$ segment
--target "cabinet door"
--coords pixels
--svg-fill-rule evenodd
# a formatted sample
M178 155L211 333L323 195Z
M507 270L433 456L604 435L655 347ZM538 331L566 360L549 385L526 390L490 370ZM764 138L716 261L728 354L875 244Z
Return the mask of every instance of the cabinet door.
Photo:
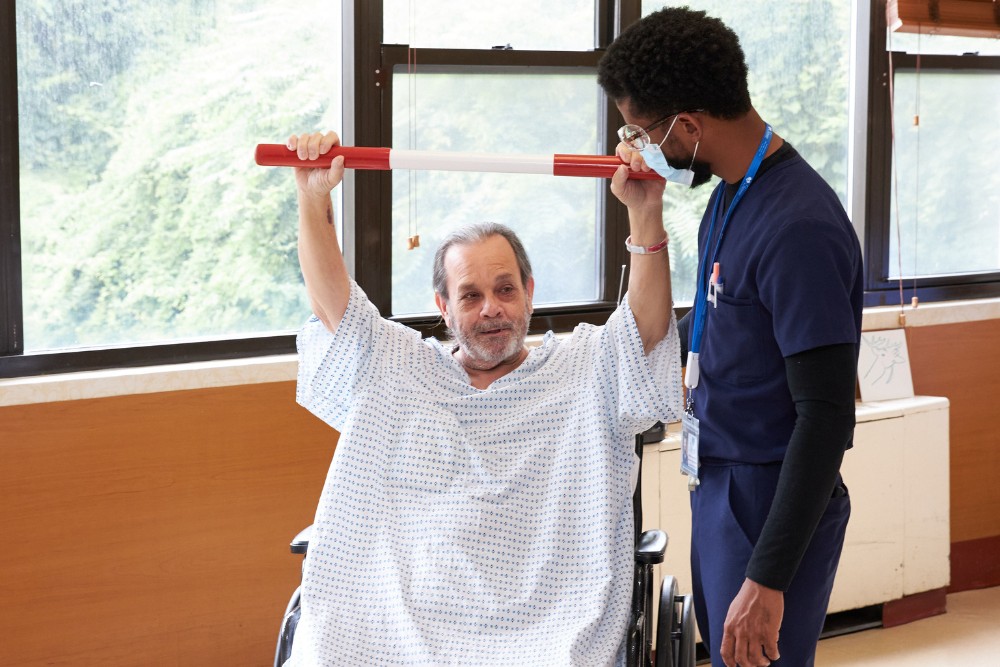
M903 594L904 528L903 457L903 416L857 423L853 448L845 454L841 472L851 495L852 511L846 534L845 543L828 611L833 612L862 607L900 598Z
M904 453L903 463L904 485L904 549L903 594L908 595L944 587L950 583L950 540L949 409L945 408L907 414L904 418Z

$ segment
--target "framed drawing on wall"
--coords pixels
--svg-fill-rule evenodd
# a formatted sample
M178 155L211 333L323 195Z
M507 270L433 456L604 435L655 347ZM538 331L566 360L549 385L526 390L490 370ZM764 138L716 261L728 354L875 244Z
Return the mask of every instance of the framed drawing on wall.
M866 332L862 332L859 355L858 370L858 378L862 402L868 402L912 397L914 392L904 329L894 329Z

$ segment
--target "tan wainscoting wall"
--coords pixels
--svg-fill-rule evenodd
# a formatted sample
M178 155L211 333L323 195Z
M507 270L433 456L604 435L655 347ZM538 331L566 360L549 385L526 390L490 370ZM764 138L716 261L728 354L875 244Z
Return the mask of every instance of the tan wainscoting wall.
M0 623L4 636L0 653L1 665L146 666L172 665L263 666L271 664L280 617L299 577L301 557L290 555L287 542L312 520L338 434L294 403L294 382L273 383L6 407L0 408Z
M0 618L4 632L0 665L147 666L174 665L265 666L271 663L279 618L299 575L299 561L286 550L290 537L311 519L336 442L336 433L294 404L294 382L273 383L6 407L0 408ZM908 341L916 393L950 398L952 575L953 588L1000 584L1000 441L997 427L1000 405L1000 320L908 328ZM984 580L983 561L995 568Z
M907 344L911 362L915 393L926 395L946 396L950 401L950 461L952 572L952 589L959 590L975 587L1000 585L1000 320L987 320L907 329ZM992 567L992 575L984 577L984 565Z

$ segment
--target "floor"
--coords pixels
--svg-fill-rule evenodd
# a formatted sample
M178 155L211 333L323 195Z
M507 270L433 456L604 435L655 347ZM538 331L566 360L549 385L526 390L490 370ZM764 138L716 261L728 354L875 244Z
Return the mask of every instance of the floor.
M953 667L1000 667L1000 587L949 594L947 598L947 613L889 629L877 628L822 640L819 644L816 661L817 667Z

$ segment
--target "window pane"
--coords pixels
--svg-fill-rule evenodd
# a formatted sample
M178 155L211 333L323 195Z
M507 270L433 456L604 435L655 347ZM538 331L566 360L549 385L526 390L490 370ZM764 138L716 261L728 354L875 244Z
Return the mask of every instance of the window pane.
M949 55L977 54L982 55L1000 55L1000 39L967 37L943 35L903 33L887 31L887 38L886 42L887 50L926 55L930 54Z
M207 0L117 3L115 11L85 0L18 0L17 5L21 209L26 348L30 350L253 334L296 328L309 313L296 260L296 215L292 171L255 167L252 155L256 143L282 141L292 132L339 126L340 51L339 40L339 1ZM313 17L307 27L300 20L304 14Z
M749 88L755 109L827 180L846 205L848 170L850 54L850 3L843 0L787 0L783 2L748 2L744 0L686 0L682 2L642 1L643 16L666 6L689 6L722 20L738 35L749 66ZM695 291L697 231L712 185L688 191L668 186L665 196L665 219L671 239L672 283L676 303L691 302Z
M895 156L896 172L893 185L889 270L890 278L999 271L1000 267L1000 142L1000 126L996 121L996 114L984 111L1000 109L1000 73L953 70L914 73L897 71L894 80ZM919 114L919 126L913 123Z
M485 49L508 45L517 50L546 50L589 51L594 49L595 21L595 0L549 0L543 3L536 0L464 0L384 0L383 43L408 45L423 48Z
M535 305L593 301L598 297L598 204L607 180L539 175L402 170L392 171L393 207L392 307L393 315L436 312L431 286L433 252L447 231L468 222L493 221L508 225L519 234L530 257L536 280ZM602 154L597 135L600 96L594 72L532 74L509 72L475 73L431 72L409 75L404 71L393 77L393 149L502 153L552 154L559 153ZM407 251L407 238L420 235L420 247Z

